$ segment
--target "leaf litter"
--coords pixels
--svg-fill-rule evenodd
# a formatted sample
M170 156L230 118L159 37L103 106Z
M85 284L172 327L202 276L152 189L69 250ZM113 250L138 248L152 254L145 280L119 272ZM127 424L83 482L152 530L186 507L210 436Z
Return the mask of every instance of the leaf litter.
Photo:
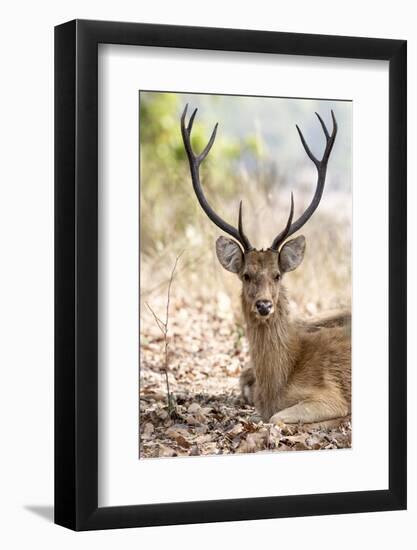
M217 307L217 303L197 301L191 305L182 299L171 303L170 321L169 362L168 375L172 401L170 411L167 404L164 347L160 333L150 317L142 317L141 332L140 399L140 437L139 458L210 455L221 455L263 452L338 449L351 447L351 417L307 425L275 425L263 422L258 415L254 407L245 403L240 394L239 377L241 371L249 361L248 346L241 327L235 321L232 314Z

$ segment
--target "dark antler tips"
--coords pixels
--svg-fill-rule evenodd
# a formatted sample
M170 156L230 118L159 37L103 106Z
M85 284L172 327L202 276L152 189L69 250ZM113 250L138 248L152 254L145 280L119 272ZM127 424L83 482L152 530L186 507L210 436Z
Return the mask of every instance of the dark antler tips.
M181 116L181 126L182 130L187 132L189 134L191 132L195 117L197 113L198 109L196 108L191 115L188 122L187 128L185 130L185 120L188 109L188 103L187 103L184 108L183 112Z
M243 247L245 251L254 250L243 230L242 213L242 201L240 201L239 207L238 230L220 218L209 205L202 190L198 172L199 165L205 158L213 145L218 127L218 123L215 124L212 134L204 150L197 157L193 152L190 142L190 135L193 123L198 109L194 110L189 120L187 130L185 126L185 118L188 107L187 103L181 117L181 128L185 147L189 161L194 191L203 209L211 220L221 229L237 240ZM327 162L336 136L337 128L336 118L332 109L331 112L333 127L331 137L320 115L316 112L319 121L326 136L327 144L322 160L318 160L311 152L298 125L295 125L306 153L316 166L318 171L318 180L315 194L311 203L304 213L293 223L294 207L294 199L293 192L291 192L291 206L288 220L284 229L274 240L270 250L277 251L284 240L297 231L306 223L316 209L321 199L325 180Z
M291 192L291 202L289 219L288 224L288 230L290 230L294 214L294 199L293 192Z
M291 229L294 212L294 201L293 192L291 192L290 210L286 225L285 227L274 240L269 250L278 251L281 245L291 233Z
M333 123L333 131L336 132L337 132L338 127L335 115L334 114L333 110L331 110L331 114Z
M248 251L253 250L253 248L244 232L243 228L242 209L243 211L242 204L242 199L239 204L238 226L238 230L240 238L240 241L244 248L244 250L248 252Z
M308 156L315 165L318 172L318 177L315 194L310 204L304 212L296 221L292 222L294 207L293 193L291 193L291 208L289 217L285 228L277 236L274 240L271 246L271 250L278 250L280 245L290 236L300 229L309 219L319 205L322 195L325 182L327 164L335 139L337 131L337 125L335 116L333 110L331 110L331 115L333 123L333 127L332 134L330 135L325 124L318 112L315 112L326 138L326 147L322 159L319 161L312 153L298 125L296 127L303 146Z
M212 138L214 139L216 135L218 127L218 123L216 123L213 130L212 134Z
M187 130L190 135L190 131L191 132L195 117L197 112L197 108L196 108L191 115L189 120Z
M194 154L191 144L191 132L194 120L198 109L196 108L191 115L186 129L185 122L185 117L187 112L188 104L186 104L181 119L181 129L183 140L189 163L194 191L201 206L209 218L221 229L240 242L245 250L252 249L249 241L243 231L241 216L241 206L239 215L240 221L239 229L232 226L222 219L211 207L207 201L202 189L199 174L199 167L202 161L206 158L214 143L218 126L216 122L209 141L203 150L198 156Z
M310 156L309 151L307 151L307 145L305 141L304 137L300 128L296 123L296 128L303 145L306 150L307 154Z

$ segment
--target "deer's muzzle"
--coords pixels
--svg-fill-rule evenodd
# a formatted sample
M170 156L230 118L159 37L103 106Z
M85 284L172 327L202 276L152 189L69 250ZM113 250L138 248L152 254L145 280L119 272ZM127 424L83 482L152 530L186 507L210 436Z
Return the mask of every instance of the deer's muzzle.
M255 305L256 307L257 312L262 316L266 317L267 316L271 313L273 305L271 300L258 300Z

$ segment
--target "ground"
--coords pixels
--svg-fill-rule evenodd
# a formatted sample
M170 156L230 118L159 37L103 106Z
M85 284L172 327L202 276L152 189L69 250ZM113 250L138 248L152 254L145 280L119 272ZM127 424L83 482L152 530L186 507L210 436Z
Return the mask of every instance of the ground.
M191 305L182 299L171 303L168 334L169 340L169 382L172 399L171 411L168 407L164 366L165 362L164 338L150 315L142 316L141 337L140 400L140 458L231 454L236 453L331 449L351 447L351 424L349 418L315 425L277 426L262 422L253 407L246 404L240 396L239 385L239 374L248 361L248 349L243 329L236 323L230 310L218 303L197 301Z

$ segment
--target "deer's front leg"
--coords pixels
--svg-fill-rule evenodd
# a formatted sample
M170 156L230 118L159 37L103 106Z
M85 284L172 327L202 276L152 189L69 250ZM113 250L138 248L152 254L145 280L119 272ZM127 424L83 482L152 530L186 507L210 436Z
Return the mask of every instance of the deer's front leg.
M241 390L242 395L244 399L248 404L253 405L254 403L255 374L252 366L249 366L242 370L240 375L239 382Z
M302 401L275 414L270 419L270 423L284 423L288 424L301 423L313 423L345 416L350 413L349 412L348 408L344 403L319 401Z

